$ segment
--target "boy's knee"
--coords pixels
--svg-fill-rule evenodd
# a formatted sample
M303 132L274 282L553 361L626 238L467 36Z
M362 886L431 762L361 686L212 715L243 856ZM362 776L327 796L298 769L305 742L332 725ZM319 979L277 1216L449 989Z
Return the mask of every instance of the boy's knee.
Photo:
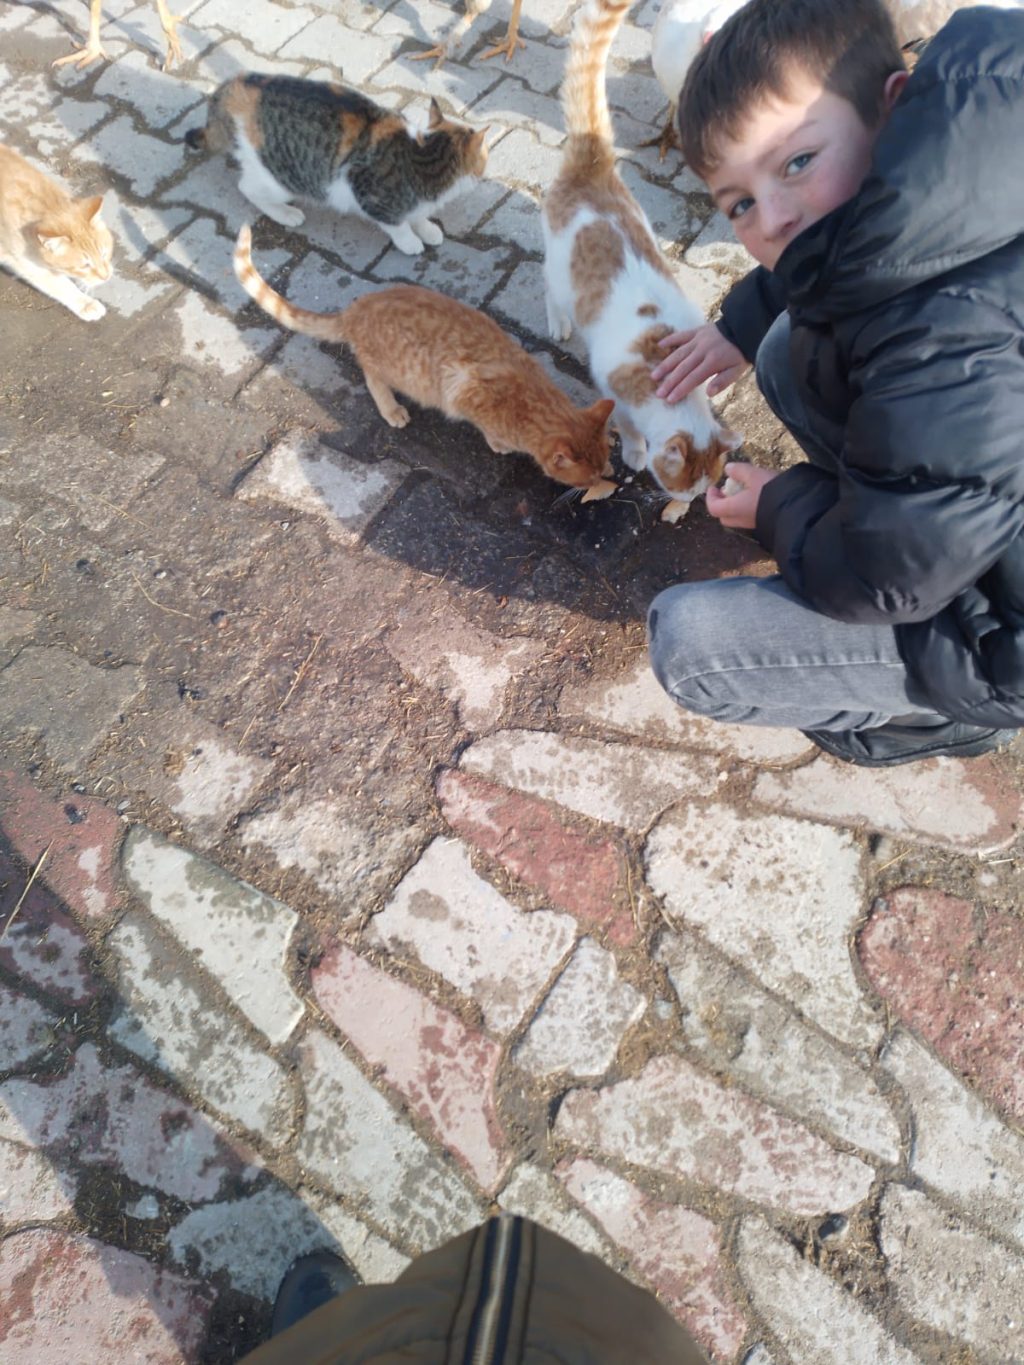
M713 705L701 684L703 642L706 638L703 620L708 600L700 584L672 586L657 594L649 606L647 620L648 652L652 670L662 688L679 704L689 709L706 713L705 707Z

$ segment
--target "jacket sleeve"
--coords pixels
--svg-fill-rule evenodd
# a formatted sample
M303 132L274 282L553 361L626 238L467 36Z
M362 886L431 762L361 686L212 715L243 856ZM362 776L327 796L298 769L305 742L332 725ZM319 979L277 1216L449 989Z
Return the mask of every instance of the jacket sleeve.
M718 328L727 339L740 350L749 362L753 364L759 345L772 324L787 305L781 286L776 277L762 266L758 266L735 284L725 297L721 306L721 317L717 323Z
M844 445L835 474L809 464L791 468L765 486L758 502L757 533L790 586L821 613L846 621L902 623L929 620L980 578L1024 530L1024 463L1021 459L1021 416L1024 411L1024 372L1016 329L999 311L964 299L946 297L873 320L855 340L848 379L855 395L847 420Z

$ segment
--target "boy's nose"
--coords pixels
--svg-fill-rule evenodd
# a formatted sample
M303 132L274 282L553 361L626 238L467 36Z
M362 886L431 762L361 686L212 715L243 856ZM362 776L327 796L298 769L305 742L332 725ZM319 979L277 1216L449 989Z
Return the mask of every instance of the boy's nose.
M785 194L774 194L762 198L760 206L760 221L763 234L769 240L785 240L795 226L798 218L796 208Z

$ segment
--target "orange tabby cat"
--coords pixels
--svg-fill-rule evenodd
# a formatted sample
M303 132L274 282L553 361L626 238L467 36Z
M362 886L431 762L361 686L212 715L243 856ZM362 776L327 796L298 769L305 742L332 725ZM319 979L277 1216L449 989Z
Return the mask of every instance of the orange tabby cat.
M384 419L393 427L405 427L411 416L395 397L396 389L423 406L439 409L448 417L469 421L481 431L492 451L501 454L521 451L530 454L550 477L571 487L585 489L584 500L607 496L616 488L605 476L611 473L607 421L615 403L604 398L585 409L576 408L536 361L492 320L474 308L438 292L405 283L362 296L340 313L322 314L295 307L264 282L251 261L251 231L247 225L240 230L234 257L235 272L246 291L271 315L290 329L349 346L362 370L369 391Z
M75 201L66 190L11 149L0 145L0 263L43 293L63 304L83 320L92 321L105 316L105 306L82 292L76 281L88 287L111 278L112 236L101 220L102 195Z

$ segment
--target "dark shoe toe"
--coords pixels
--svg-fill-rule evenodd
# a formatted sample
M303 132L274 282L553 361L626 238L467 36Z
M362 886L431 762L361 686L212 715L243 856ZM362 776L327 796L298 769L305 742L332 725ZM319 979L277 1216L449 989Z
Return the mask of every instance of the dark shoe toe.
M341 1257L331 1252L323 1250L300 1257L295 1261L283 1279L275 1301L271 1326L271 1337L279 1334L319 1307L358 1284L355 1274Z
M837 758L860 766L875 767L892 766L939 756L970 757L986 753L1011 742L1017 734L1017 730L980 727L949 720L938 725L925 727L911 726L894 722L870 729L841 731L803 731L817 746Z

